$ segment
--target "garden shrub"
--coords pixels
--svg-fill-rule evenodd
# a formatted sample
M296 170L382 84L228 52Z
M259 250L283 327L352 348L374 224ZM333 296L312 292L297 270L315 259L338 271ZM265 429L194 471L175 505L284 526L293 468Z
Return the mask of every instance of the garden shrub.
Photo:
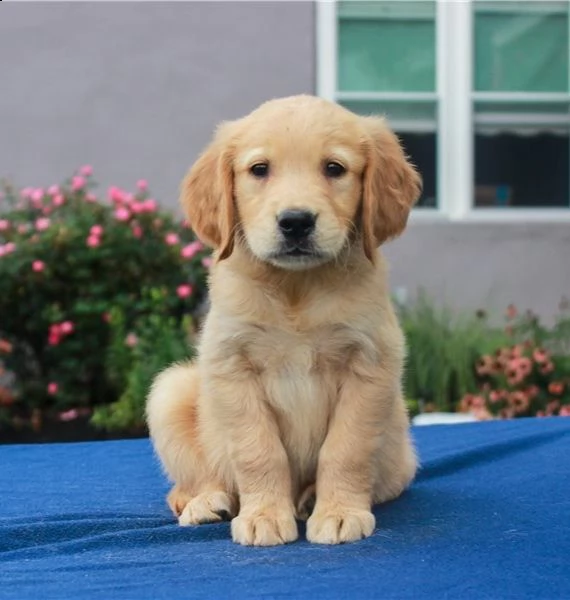
M570 307L567 301L562 301L560 312L551 328L543 326L538 317L532 313L518 314L514 306L509 307L507 328L508 342L491 353L483 354L475 364L478 381L478 392L464 395L460 403L460 410L473 412L481 418L506 418L536 416L570 416Z
M149 195L146 182L139 180L135 194L112 186L104 200L97 197L90 167L83 167L69 181L43 189L24 189L20 191L5 183L0 204L0 426L30 424L39 427L46 416L64 418L119 401L124 403L142 390L149 379L141 376L143 350L148 358L153 335L158 365L166 336L170 336L163 359L181 356L181 336L186 334L187 317L205 297L209 254L185 223L179 221L171 211L161 209ZM122 331L125 346L136 336L142 344L121 368L108 357L121 343L117 331ZM126 426L129 419L117 417L116 411L99 412L98 423L104 426L105 415ZM2 370L15 376L13 385L2 383ZM115 331L110 325L114 315L116 322Z
M506 334L499 328L490 326L484 313L480 311L473 315L456 314L446 307L438 308L428 298L422 290L416 301L406 306L397 304L400 322L406 337L407 347L407 355L404 385L405 393L412 414L426 410L455 411L459 397L478 389L478 383L474 366L479 357L506 342Z

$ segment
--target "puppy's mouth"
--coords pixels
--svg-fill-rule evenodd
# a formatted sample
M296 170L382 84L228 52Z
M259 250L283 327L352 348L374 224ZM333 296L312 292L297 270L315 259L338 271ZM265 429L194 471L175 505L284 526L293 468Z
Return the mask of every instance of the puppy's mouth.
M287 243L281 246L278 251L274 252L267 258L269 262L279 267L297 270L316 266L327 261L328 257L324 254L316 249L312 244L298 243L295 244Z

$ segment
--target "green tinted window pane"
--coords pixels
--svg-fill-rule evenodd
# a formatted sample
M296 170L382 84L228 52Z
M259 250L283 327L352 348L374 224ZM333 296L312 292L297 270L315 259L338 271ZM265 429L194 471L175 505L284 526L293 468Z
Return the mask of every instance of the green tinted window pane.
M400 101L385 101L381 102L367 101L342 101L341 104L350 110L358 114L365 115L375 115L384 116L390 121L428 121L433 122L433 127L435 131L436 115L436 107L434 102L421 103Z
M437 154L436 109L435 103L397 102L342 101L342 105L358 114L385 116L388 120L390 126L394 127L407 154L422 175L423 183L422 195L417 203L417 207L432 208L437 206L437 171L436 164ZM407 126L403 132L399 127L403 124ZM422 124L421 131L417 131L418 123Z
M550 2L546 0L518 2L506 1L500 2L481 0L475 3L475 89L479 91L568 92L569 49L568 42L568 2Z
M435 3L431 1L415 2L391 1L361 2L357 0L339 2L339 30L338 34L339 54L338 82L340 91L435 91Z
M511 115L516 114L539 114L558 115L565 116L569 115L569 102L533 102L505 102L501 103L491 102L474 102L476 114L488 114L486 113Z

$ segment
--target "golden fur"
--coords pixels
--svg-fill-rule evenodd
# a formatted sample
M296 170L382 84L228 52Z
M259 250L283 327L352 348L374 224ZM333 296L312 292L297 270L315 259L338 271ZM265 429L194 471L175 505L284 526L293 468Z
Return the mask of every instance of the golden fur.
M291 542L298 537L296 518L307 518L307 537L311 542L335 544L370 536L376 524L370 506L397 497L415 476L416 460L401 390L405 345L389 296L386 265L377 247L404 230L410 209L420 194L421 179L404 155L397 138L380 118L358 116L336 105L307 95L269 101L244 118L221 125L210 145L191 168L182 185L181 201L196 234L216 251L209 282L211 307L203 328L196 362L171 366L156 378L148 399L147 416L153 445L174 485L167 501L183 526L232 518L232 538L240 544L269 545ZM276 221L282 210L307 209L318 215L313 236L314 255L292 256L280 254L281 240ZM266 177L253 176L252 166L261 162L269 167ZM324 170L333 160L346 170L337 177Z

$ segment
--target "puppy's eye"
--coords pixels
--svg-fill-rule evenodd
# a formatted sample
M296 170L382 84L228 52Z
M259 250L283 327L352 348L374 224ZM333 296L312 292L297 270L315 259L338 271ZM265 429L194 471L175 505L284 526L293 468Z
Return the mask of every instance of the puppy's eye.
M333 178L338 178L345 174L346 170L344 166L339 163L335 161L331 161L326 163L325 168L325 176Z
M254 177L259 178L264 178L268 176L269 172L269 165L266 163L256 163L250 167L250 172Z

